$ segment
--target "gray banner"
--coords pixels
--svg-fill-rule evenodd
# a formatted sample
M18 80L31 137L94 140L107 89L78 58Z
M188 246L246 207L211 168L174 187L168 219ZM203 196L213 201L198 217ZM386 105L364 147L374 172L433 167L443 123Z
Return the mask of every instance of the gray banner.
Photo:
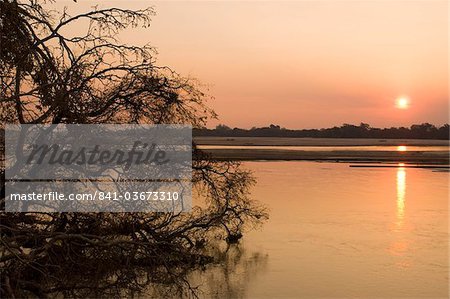
M60 124L58 125L7 125L5 135L6 171L6 179L66 179L89 178L133 179L191 179L192 167L192 130L191 126L165 125L92 125Z
M6 180L6 212L70 212L74 211L83 212L179 212L191 210L192 142L192 130L191 126L169 125L94 125L59 124L57 125L7 125L5 130Z

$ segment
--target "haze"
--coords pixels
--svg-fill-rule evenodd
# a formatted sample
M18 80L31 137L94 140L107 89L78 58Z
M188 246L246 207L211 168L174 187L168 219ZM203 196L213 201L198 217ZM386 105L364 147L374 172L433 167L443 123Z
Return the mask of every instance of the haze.
M375 126L408 126L414 123L429 122L439 125L448 122L448 1L308 1L286 2L274 1L224 2L220 1L206 2L188 1L182 2L102 1L100 6L116 6L136 8L154 6L157 13L150 28L130 30L121 36L124 41L141 45L149 43L157 48L159 64L168 65L179 72L196 78L209 87L209 93L216 98L209 103L221 118L208 124L212 126L221 123L234 127L264 126L272 123L291 128L316 128L351 123L365 122ZM93 1L59 2L58 7L68 5L73 12L88 10ZM410 99L408 109L398 109L395 102L400 96Z

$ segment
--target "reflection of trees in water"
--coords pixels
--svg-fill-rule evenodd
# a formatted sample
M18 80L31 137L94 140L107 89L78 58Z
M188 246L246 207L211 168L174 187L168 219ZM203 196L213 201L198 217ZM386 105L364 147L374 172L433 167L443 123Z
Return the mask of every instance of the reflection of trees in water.
M267 267L268 255L257 252L247 252L240 243L227 246L226 250L216 249L214 256L218 258L218 263L213 265L207 266L207 270L197 271L192 275L192 285L199 284L200 295L209 298L243 298L247 292L249 283L254 279L257 274L262 272Z

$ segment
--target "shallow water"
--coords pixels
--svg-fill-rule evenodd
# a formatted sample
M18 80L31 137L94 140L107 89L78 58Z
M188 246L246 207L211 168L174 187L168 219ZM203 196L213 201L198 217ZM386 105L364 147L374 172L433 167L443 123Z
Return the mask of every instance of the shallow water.
M450 150L449 146L407 146L403 145L393 146L266 146L256 145L258 146L250 145L201 145L197 148L206 150L217 149L247 149L270 150L278 150L301 151L377 151L396 152L400 151L402 152L406 151L429 152L447 152Z
M244 166L253 171L258 183L253 189L252 195L270 208L270 220L259 230L246 233L240 245L230 247L228 260L219 266L213 266L202 272L192 274L191 281L200 286L202 297L209 298L430 298L448 298L448 241L448 173L434 172L428 169L402 168L371 168L367 169L349 168L348 164L305 162L245 162Z

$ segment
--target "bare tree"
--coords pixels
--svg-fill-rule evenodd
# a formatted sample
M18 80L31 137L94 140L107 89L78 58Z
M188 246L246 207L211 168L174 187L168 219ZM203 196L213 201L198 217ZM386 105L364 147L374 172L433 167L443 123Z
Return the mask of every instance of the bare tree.
M60 294L72 296L115 296L139 292L149 285L170 284L180 293L195 292L186 279L186 274L194 268L211 262L212 258L202 248L218 235L230 243L238 241L246 227L256 225L268 217L264 209L247 197L253 177L236 162L217 162L194 148L193 177L194 190L205 200L201 207L195 207L191 213L176 214L172 213L4 213L0 213L1 241L0 249L1 283L0 294L4 297L45 297ZM66 12L49 11L41 1L1 0L0 5L0 74L1 78L0 111L2 126L6 123L34 124L43 123L95 123L190 124L198 128L203 127L208 118L215 117L215 113L204 104L208 96L199 89L199 84L194 80L180 76L169 68L157 66L154 49L149 46L141 47L119 43L118 33L127 28L148 25L154 12L151 8L142 10L131 10L116 8L96 9L73 17ZM68 35L66 29L76 24L87 28L83 34ZM1 201L5 204L4 181Z

